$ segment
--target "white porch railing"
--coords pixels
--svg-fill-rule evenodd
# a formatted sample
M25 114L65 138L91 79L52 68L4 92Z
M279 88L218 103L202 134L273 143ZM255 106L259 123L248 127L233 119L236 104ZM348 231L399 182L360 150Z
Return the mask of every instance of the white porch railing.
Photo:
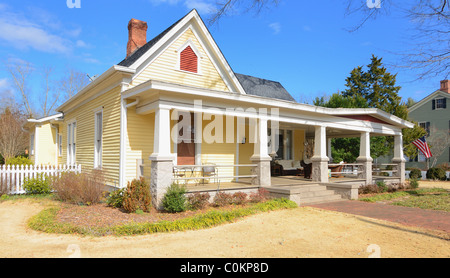
M342 170L340 171L334 171L330 169L329 175L332 177L338 175L338 176L345 175L353 175L357 176L358 174L364 172L360 170L360 167L363 166L362 164L354 163L337 164L333 164L329 163L328 166L333 168L337 168L341 166L342 166Z
M397 172L398 172L396 168L399 165L397 164L391 164L388 163L384 164L373 164L373 172L378 174L381 173L387 173L389 177L395 176ZM393 169L388 169L391 168Z
M237 169L241 167L256 167L256 164L240 164L238 165L182 165L173 167L173 181L178 182L183 181L187 183L190 181L195 181L195 183L203 182L206 180L212 180L219 185L221 180L228 180L233 179L237 180L241 178L254 178L258 175L228 175L220 176L219 171L220 168L233 168Z
M44 165L0 165L0 190L4 190L8 194L22 194L26 193L23 188L23 184L26 178L35 178L38 174L42 174L46 176L54 176L58 175L63 172L74 171L72 172L81 173L81 165L60 165L56 166Z

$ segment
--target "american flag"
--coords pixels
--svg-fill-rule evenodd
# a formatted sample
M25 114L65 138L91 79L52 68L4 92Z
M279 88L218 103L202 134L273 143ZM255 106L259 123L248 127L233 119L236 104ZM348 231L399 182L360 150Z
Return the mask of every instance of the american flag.
M426 141L425 136L422 137L412 142L426 157L427 158L433 157L432 156L432 155L428 145Z

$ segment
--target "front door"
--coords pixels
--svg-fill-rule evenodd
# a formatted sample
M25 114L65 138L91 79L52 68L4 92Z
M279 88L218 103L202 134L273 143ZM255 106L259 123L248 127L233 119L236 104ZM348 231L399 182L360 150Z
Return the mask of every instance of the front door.
M189 127L185 127L179 131L178 137L183 139L179 143L178 141L177 148L177 165L195 165L195 151L194 130L195 132L194 125L194 117L193 113L190 113L190 121L191 123ZM181 117L189 116L189 114L184 113L180 113ZM188 134L183 134L184 131ZM179 122L183 120L182 117Z

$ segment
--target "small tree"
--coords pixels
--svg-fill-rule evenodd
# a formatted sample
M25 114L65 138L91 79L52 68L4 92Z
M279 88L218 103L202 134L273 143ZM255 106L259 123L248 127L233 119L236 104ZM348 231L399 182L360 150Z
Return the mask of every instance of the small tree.
M8 163L8 160L13 158L23 153L26 148L27 149L29 136L22 128L26 120L25 116L18 111L12 108L6 108L4 112L0 116L0 153L3 157L6 163Z
M429 144L430 150L433 156L430 160L431 164L430 167L433 168L435 167L439 158L448 148L450 144L450 138L449 131L440 130L438 129L434 126L433 125L430 129L430 135L427 139L427 143Z

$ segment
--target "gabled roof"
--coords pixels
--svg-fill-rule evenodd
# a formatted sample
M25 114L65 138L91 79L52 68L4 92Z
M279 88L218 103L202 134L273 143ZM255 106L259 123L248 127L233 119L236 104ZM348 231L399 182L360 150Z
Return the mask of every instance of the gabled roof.
M171 30L181 21L186 17L188 16L186 15L154 38L148 42L148 43L143 46L139 48L133 53L118 64L120 66L129 67L132 65L145 53L153 46L158 42Z
M425 104L429 101L438 96L443 97L449 98L450 96L450 94L439 90L438 90L434 92L421 100L412 106L408 109L408 112L411 112L415 110Z
M219 47L217 46L218 53L222 56L225 66L231 70L230 74L235 76L239 84L245 93L253 95L284 100L291 101L296 101L285 89L279 82L268 80L246 75L234 73L229 66ZM189 13L140 48L131 55L123 60L118 64L119 66L130 67L134 65L142 57L154 46L159 42L171 31L176 28L177 25L189 16L198 16L199 22L204 26L203 22L195 9ZM216 45L212 37L211 38L213 43Z
M246 75L240 74L235 73L236 76L247 94L259 96L264 97L272 98L289 101L296 101L286 90L279 82L273 81L268 80Z

